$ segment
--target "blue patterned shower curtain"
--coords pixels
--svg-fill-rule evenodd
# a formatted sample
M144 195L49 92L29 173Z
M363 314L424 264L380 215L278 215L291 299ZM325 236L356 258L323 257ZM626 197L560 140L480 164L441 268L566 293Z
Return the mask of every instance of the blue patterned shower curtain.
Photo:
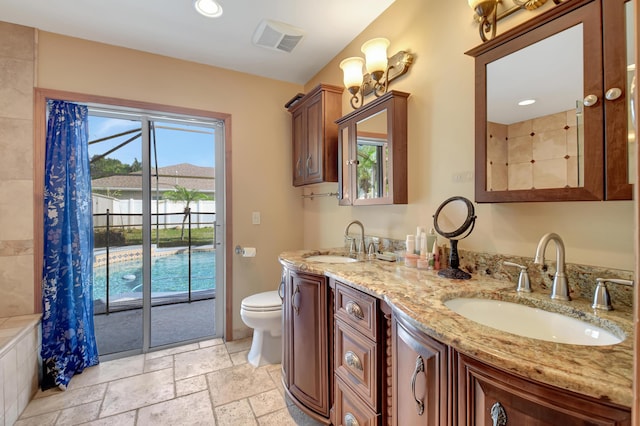
M65 390L73 374L82 372L84 368L98 364L98 353L94 333L92 288L93 284L93 231L91 186L88 147L88 110L86 106L56 100L49 102L49 118L47 128L44 197L44 254L42 287L43 299L42 342L43 379L41 385L42 389L55 387Z

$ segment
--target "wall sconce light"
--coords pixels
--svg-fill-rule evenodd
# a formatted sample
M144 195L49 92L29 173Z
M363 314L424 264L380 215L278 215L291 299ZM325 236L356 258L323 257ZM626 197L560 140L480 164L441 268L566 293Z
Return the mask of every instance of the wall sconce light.
M498 4L502 3L502 0L468 0L468 4L475 12L475 19L479 24L479 32L481 39L485 42L495 37L497 28L497 22L502 19L520 10L525 9L531 11L536 9L545 4L548 0L512 0L513 6L498 14ZM552 0L557 5L567 0ZM489 38L484 34L490 34Z
M349 57L340 62L340 67L343 71L343 83L352 96L350 103L354 109L361 107L366 96L373 92L378 97L387 92L389 83L396 78L406 73L413 61L414 55L405 51L401 51L387 59L387 49L389 45L389 40L382 38L376 38L363 43L361 50L365 55L366 61L360 57ZM363 75L363 66L367 72Z

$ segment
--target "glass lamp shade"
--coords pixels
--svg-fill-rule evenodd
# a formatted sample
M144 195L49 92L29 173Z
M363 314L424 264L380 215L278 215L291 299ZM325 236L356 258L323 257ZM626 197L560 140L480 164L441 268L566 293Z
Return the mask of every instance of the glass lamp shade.
M366 66L367 72L373 75L375 73L382 73L386 70L388 58L387 57L387 48L390 44L389 40L382 38L375 38L364 43L361 49L366 58Z
M218 17L222 15L222 7L214 0L194 0L193 5L197 12L204 16L209 17Z
M475 11L479 16L484 17L488 17L493 11L497 6L498 0L468 0L468 3L471 9Z
M345 86L350 92L353 87L359 89L363 82L363 70L364 60L359 57L352 57L344 59L339 65L343 72L343 81Z

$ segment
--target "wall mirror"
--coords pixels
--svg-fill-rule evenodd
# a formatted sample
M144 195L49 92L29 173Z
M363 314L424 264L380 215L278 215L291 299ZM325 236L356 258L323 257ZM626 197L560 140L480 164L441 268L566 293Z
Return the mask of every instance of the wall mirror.
M374 101L356 110L336 121L339 126L339 205L349 205L407 204L406 146L407 124L407 93L395 91L391 91Z
M635 69L632 57L619 46L633 47L633 22L630 12L633 2L622 0L580 0L564 3L466 53L476 58L476 202L493 202L631 199L632 155L635 151L635 137L629 125L629 101L630 69Z

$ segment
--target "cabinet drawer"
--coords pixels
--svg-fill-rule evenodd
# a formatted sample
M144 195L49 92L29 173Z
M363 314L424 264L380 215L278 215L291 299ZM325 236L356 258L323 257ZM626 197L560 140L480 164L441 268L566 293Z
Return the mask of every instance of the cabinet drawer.
M378 383L377 366L379 357L377 351L377 345L369 339L364 337L340 320L335 321L335 356L334 363L336 375L346 383L374 410L378 412Z
M334 424L338 426L378 426L380 423L380 417L370 408L356 395L349 388L338 376L335 382L335 415Z
M351 326L364 335L376 341L377 340L378 326L377 306L378 300L374 297L353 289L336 281L335 290L335 316Z

